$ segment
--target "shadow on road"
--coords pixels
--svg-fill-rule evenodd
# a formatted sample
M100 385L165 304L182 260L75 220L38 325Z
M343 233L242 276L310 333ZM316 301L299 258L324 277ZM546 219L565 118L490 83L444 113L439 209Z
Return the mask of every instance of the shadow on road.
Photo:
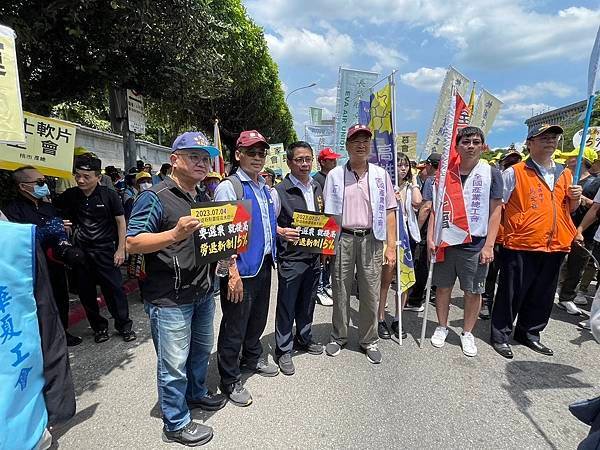
M550 448L555 449L559 448L549 437L531 414L529 410L532 405L532 401L530 397L535 395L535 391L542 389L588 388L594 386L582 382L573 376L583 371L572 366L547 362L531 361L512 361L506 364L506 372L507 384L502 385L519 410L530 422L539 434L547 443Z

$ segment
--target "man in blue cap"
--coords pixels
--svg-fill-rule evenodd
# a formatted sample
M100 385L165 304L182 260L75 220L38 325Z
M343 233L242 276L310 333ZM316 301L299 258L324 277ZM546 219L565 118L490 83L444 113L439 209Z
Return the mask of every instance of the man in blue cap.
M150 318L152 336L157 355L157 380L160 406L164 424L162 440L192 446L204 445L213 437L213 428L192 421L189 409L198 408L211 411L222 409L227 400L224 395L209 392L206 386L208 363L213 344L213 322L215 307L210 267L197 257L195 249L200 245L197 231L202 224L190 215L192 203L211 201L197 186L211 170L211 158L219 154L218 149L210 145L205 135L200 132L185 132L173 142L171 157L172 173L161 182L140 194L133 207L127 233L127 249L129 253L144 254L147 277L142 287L145 309Z

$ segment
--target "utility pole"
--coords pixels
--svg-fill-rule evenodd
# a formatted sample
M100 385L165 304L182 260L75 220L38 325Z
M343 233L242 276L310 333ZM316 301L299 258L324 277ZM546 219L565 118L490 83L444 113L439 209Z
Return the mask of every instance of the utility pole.
M125 172L136 165L137 156L135 138L135 133L129 130L127 112L127 90L111 85L109 88L109 103L110 109L109 113L113 132L123 135L123 159L124 165L123 170Z

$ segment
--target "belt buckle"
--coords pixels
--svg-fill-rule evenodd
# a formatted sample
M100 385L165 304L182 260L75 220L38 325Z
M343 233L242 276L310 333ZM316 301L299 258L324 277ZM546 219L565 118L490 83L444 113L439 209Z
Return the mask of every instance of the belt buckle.
M353 230L353 234L356 236L360 237L364 237L366 234L366 230Z

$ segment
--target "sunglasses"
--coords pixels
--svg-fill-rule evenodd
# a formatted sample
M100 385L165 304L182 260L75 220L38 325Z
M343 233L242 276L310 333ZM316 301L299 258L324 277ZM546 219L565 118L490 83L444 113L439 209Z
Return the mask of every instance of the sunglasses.
M26 181L21 183L26 184L36 184L41 187L42 186L43 186L46 184L46 180L44 178L33 181Z
M267 156L267 152L268 151L264 150L248 149L250 150L244 150L241 152L250 157L255 157L257 156L261 158L265 158Z

